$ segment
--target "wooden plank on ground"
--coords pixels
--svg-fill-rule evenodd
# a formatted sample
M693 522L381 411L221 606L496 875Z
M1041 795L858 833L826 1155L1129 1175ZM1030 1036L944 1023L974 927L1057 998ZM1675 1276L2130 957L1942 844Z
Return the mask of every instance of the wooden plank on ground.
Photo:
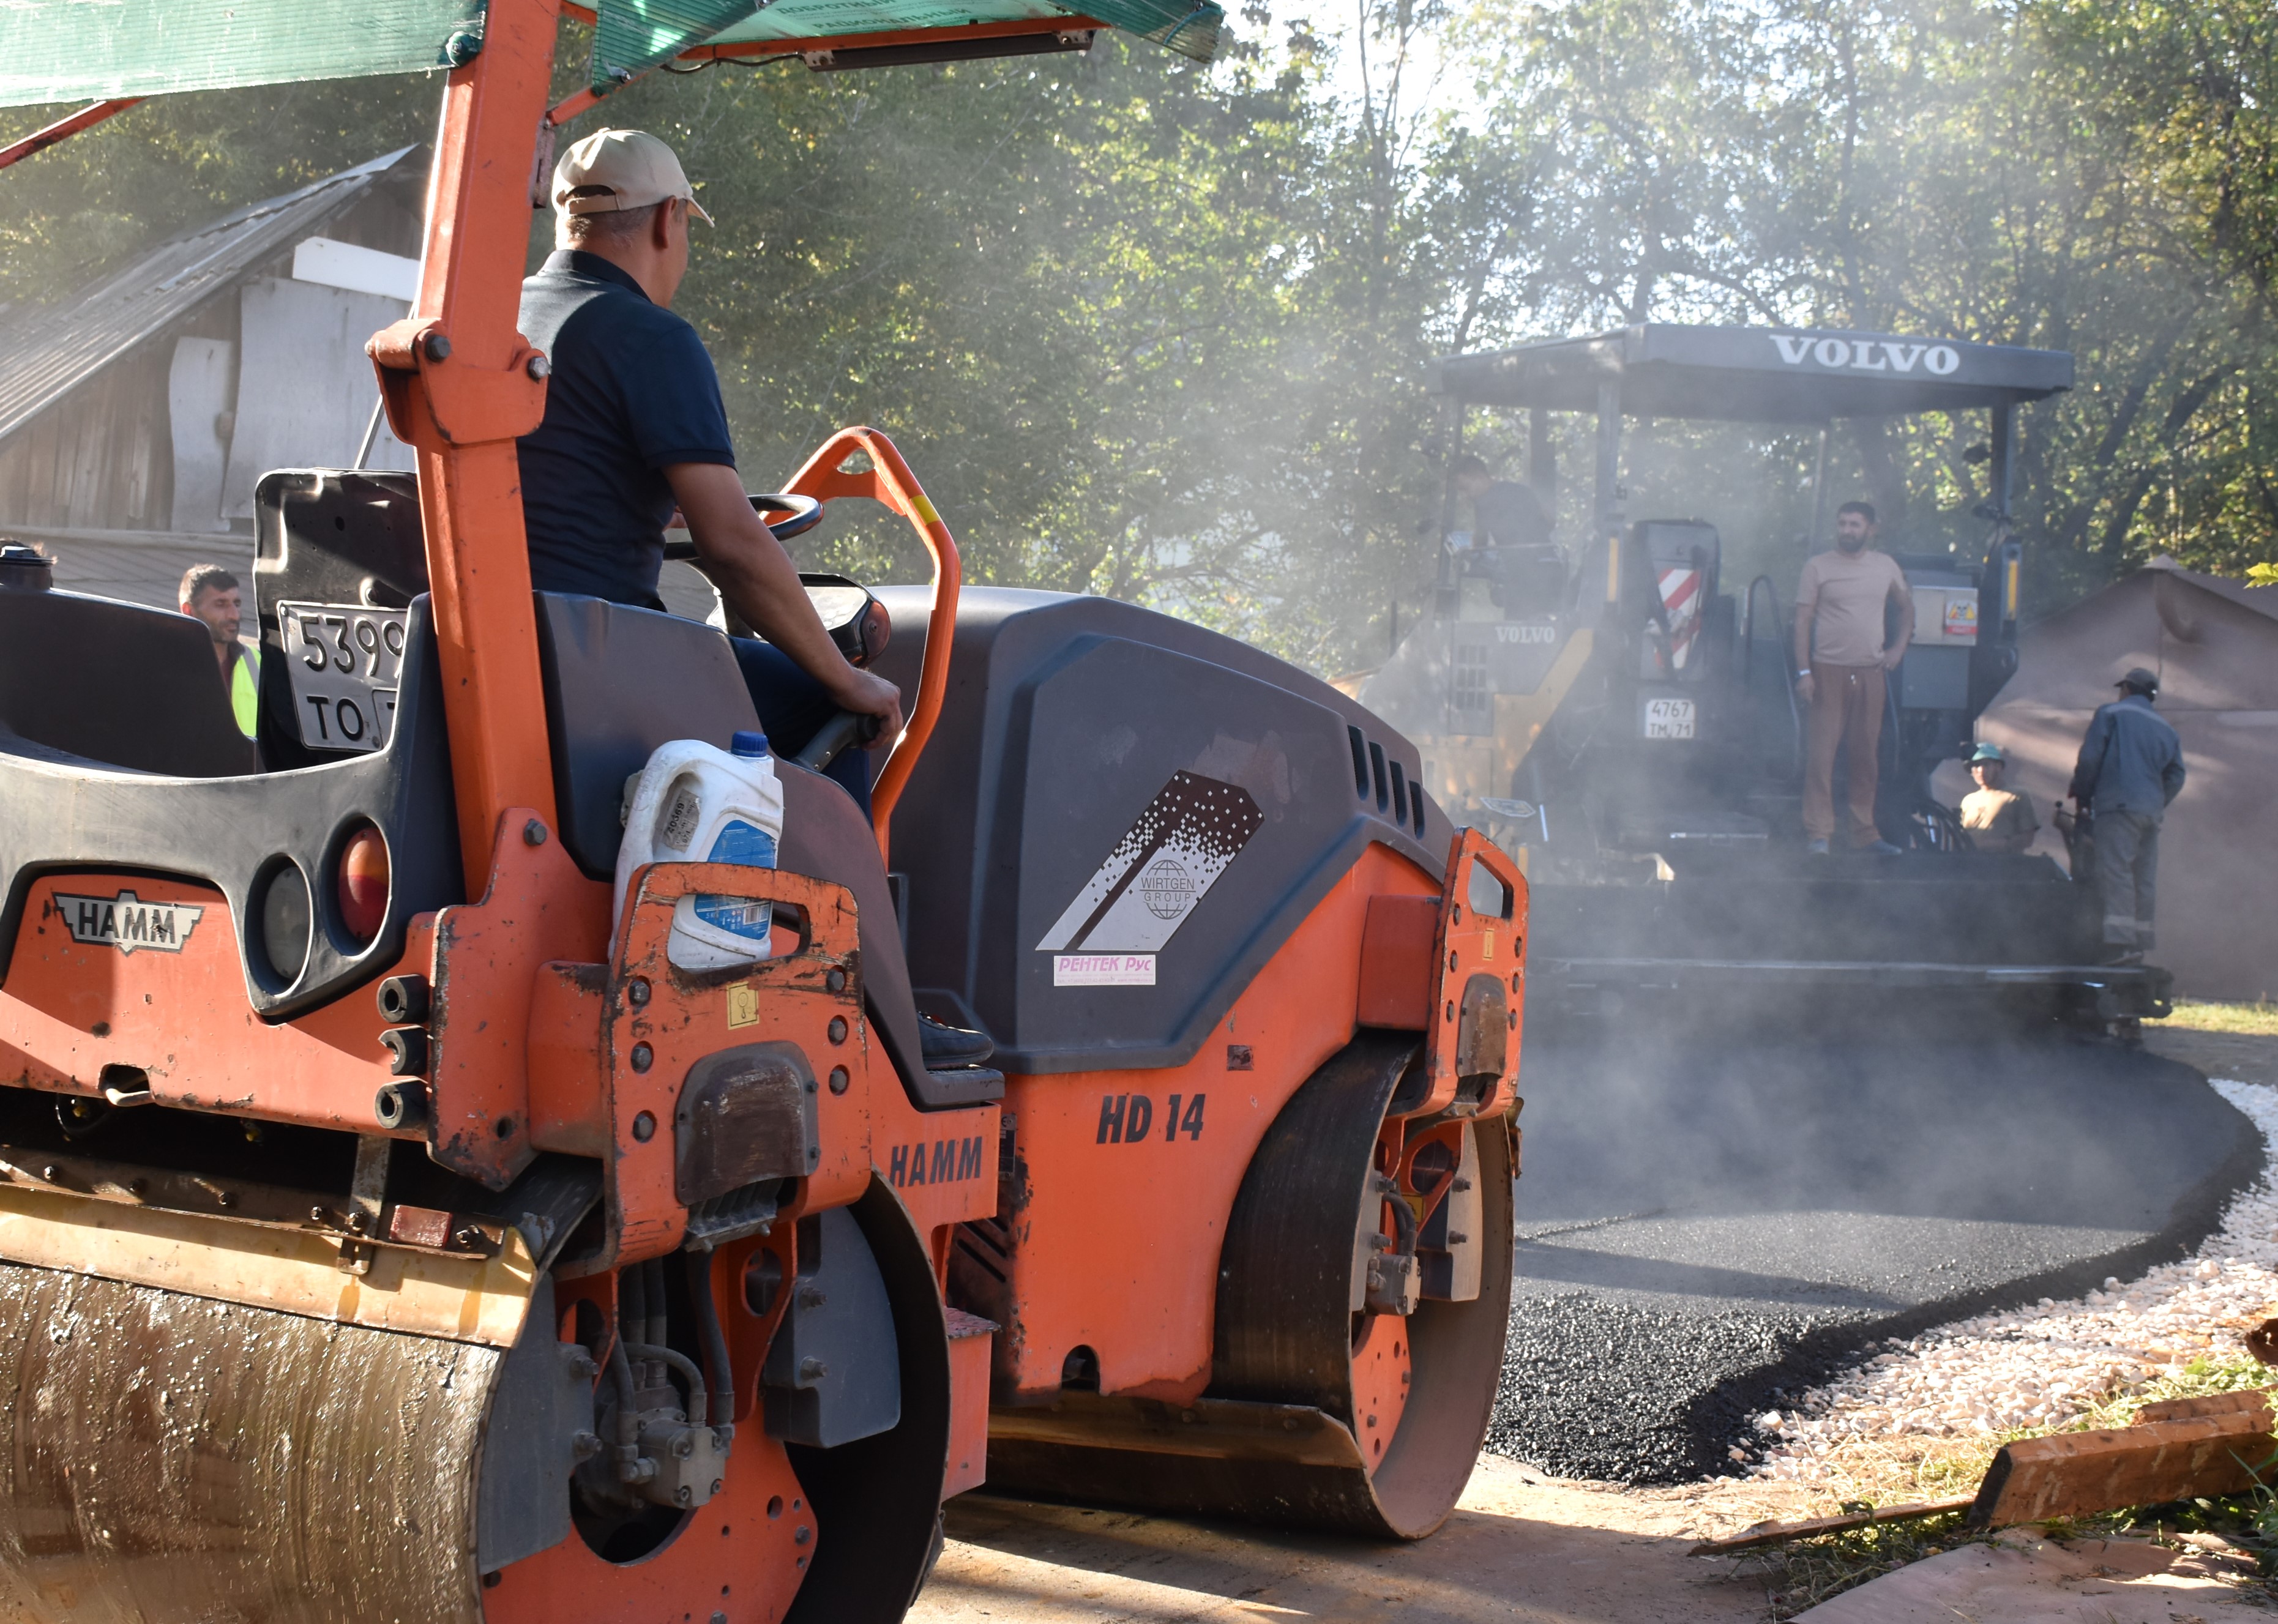
M1787 1541L1845 1531L1879 1523L1945 1514L1969 1510L1975 1501L1966 1498L1950 1501L1900 1504L1866 1512L1788 1522L1770 1521L1755 1524L1735 1536L1695 1544L1690 1553L1701 1556L1728 1554Z
M2266 1390L2247 1390L2161 1401L2143 1406L2136 1415L2133 1425L2212 1416L2258 1413L2268 1416L2271 1394Z
M2278 1453L2267 1409L2259 1407L2220 1414L2192 1416L2112 1430L2056 1434L2007 1445L1995 1456L1971 1510L1970 1523L1977 1529L2002 1528L2191 1498L2242 1493L2255 1486L2258 1472L2267 1475Z

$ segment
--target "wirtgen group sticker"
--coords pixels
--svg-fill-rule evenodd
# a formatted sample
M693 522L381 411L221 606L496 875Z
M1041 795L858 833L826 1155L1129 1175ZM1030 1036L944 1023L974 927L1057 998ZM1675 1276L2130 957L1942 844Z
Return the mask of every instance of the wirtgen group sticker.
M122 890L111 898L55 893L52 903L77 942L116 947L125 955L141 949L179 953L204 910L202 906L143 902L132 890Z
M1248 791L1237 786L1181 771L1174 774L1107 856L1078 895L1037 944L1037 950L1053 952L1055 986L1155 985L1156 957L1264 822L1263 813Z

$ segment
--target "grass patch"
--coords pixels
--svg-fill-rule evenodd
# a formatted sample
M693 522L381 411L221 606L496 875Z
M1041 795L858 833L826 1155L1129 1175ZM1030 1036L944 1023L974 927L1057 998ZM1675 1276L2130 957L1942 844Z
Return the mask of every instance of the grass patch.
M1784 1621L1851 1589L1898 1568L1976 1540L1960 1513L1944 1516L1878 1524L1778 1546L1740 1559L1743 1566L1754 1567L1764 1577L1772 1620Z
M2122 1392L2106 1395L2063 1428L1963 1437L1907 1435L1853 1438L1823 1458L1834 1476L1819 1486L1831 1503L1812 1513L1828 1515L1909 1502L1959 1499L1975 1493L1995 1454L2005 1444L2055 1431L2090 1431L2129 1426L2145 1404L2273 1385L2274 1371L2243 1356L2196 1358L2178 1372ZM1891 1570L1961 1545L1999 1537L1970 1533L1961 1513L1866 1528L1793 1542L1733 1559L1764 1575L1774 1619L1780 1621ZM2278 1514L2267 1496L2118 1511L2051 1527L2048 1536L2058 1539L2195 1531L2216 1532L2257 1554L2266 1574L2278 1571Z
M2183 1001L2175 1002L2172 1014L2160 1024L2166 1026L2253 1035L2278 1036L2278 1003L2265 1001L2230 1003Z

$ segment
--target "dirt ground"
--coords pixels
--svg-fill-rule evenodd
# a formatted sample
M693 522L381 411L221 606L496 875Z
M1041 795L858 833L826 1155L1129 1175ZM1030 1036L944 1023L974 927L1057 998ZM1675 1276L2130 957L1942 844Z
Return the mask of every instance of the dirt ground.
M1204 1624L1280 1619L1357 1620L1392 1615L1419 1621L1521 1620L1563 1624L1759 1624L1770 1615L1762 1580L1734 1577L1732 1563L1689 1557L1691 1544L1767 1517L1803 1514L1804 1491L1728 1481L1639 1492L1549 1480L1511 1461L1484 1455L1457 1511L1439 1534L1414 1545L1378 1545L1227 1524L1205 1524L974 1495L951 1503L946 1551L911 1618L917 1624L965 1624L982 1619L1026 1624Z
M911 1619L923 1624L967 1624L981 1619L1024 1624L1196 1624L1281 1619L1365 1620L1392 1614L1421 1621L1539 1620L1543 1624L1757 1624L1771 1616L1764 1578L1733 1564L1689 1556L1690 1546L1765 1519L1802 1517L1829 1509L1801 1487L1728 1480L1645 1491L1553 1480L1510 1460L1486 1455L1449 1524L1431 1539L1413 1545L1377 1545L1227 1524L1209 1524L970 1494L948 1507L948 1545ZM2151 1048L2214 1076L2278 1084L2278 1034L2170 1024L2145 1028Z

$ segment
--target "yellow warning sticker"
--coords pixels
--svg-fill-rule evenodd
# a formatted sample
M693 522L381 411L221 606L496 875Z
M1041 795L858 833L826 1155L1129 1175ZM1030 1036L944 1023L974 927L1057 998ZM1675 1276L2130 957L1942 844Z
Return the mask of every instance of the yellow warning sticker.
M1494 947L1494 934L1491 929L1483 934L1483 938L1481 957L1483 960L1493 958Z
M757 1023L759 1017L757 994L749 983L733 983L726 988L726 1024L731 1028L747 1026Z
M928 524L937 524L941 522L938 513L927 497L921 492L914 497L914 507L920 520Z

